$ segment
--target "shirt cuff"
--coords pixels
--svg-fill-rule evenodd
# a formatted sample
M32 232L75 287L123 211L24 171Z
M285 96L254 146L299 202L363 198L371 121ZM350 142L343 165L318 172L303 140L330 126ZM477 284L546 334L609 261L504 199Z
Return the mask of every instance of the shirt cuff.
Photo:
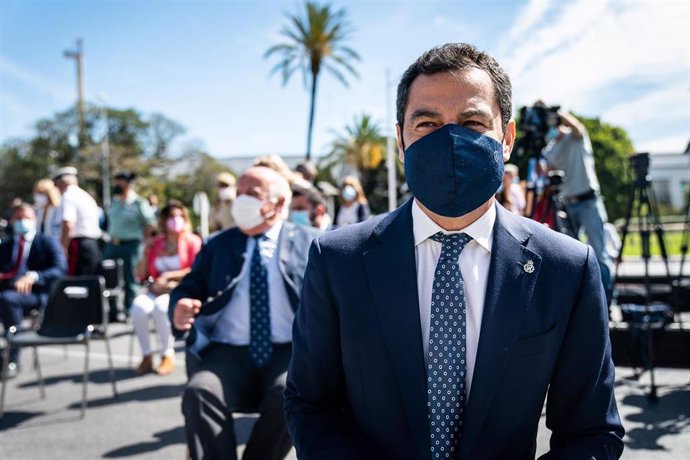
M38 273L35 271L27 271L26 274L26 276L31 278L32 279L34 283L38 281L39 277Z

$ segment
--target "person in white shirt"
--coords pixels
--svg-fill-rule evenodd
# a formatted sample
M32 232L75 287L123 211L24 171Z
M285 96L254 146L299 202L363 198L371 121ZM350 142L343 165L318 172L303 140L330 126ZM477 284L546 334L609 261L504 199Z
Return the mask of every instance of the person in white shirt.
M62 195L61 213L62 217L62 229L60 239L68 259L68 274L71 276L92 274L96 272L98 265L102 258L102 254L99 243L102 233L99 223L99 209L97 203L91 195L79 187L77 178L78 170L73 167L64 167L59 169L54 173L52 178Z

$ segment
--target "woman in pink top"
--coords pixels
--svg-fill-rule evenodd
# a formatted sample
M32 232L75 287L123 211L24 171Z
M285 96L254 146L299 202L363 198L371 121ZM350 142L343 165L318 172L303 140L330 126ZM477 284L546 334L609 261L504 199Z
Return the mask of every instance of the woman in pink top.
M189 212L179 201L171 200L160 212L159 223L162 233L146 246L145 253L137 269L137 276L149 283L146 292L137 296L132 303L131 314L135 333L139 340L143 356L142 360L135 372L140 375L153 371L153 364L149 333L148 317L152 315L160 340L162 355L161 363L156 372L160 375L169 375L174 368L174 341L171 335L171 327L168 315L169 293L189 271L202 244L201 239L190 231Z

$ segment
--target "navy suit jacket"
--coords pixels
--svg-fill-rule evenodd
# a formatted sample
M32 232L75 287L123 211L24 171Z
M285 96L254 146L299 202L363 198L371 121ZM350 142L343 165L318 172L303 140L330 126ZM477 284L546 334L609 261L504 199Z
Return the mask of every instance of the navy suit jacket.
M473 380L465 415L465 423L457 458L524 459L535 457L536 435L544 401L547 395L547 426L552 430L551 451L544 458L617 458L621 455L623 434L614 397L614 368L610 354L607 307L596 258L591 248L528 219L516 217L498 206L485 304ZM324 234L311 247L301 304L294 323L292 360L289 368L285 402L288 428L300 459L430 459L425 366L419 312L411 205L411 201L386 216ZM530 260L535 268L530 274L523 266Z
M35 271L38 275L38 279L32 287L32 292L39 295L48 295L52 282L61 277L66 275L66 261L64 253L59 243L56 238L40 234L36 234L31 244L27 262L27 271ZM0 245L0 272L5 273L10 271L14 268L15 261L12 254L15 242L14 237L4 240ZM9 288L11 281L7 280L2 282L2 289Z
M190 271L171 294L169 312L171 323L175 304L182 298L194 298L204 302L187 339L187 350L197 355L205 348L220 311L228 305L240 277L246 250L247 236L236 227L220 232L206 243L198 254ZM297 310L310 246L313 239L319 234L317 230L285 221L278 238L279 268L284 281L289 300L293 310ZM173 330L178 335L183 332Z

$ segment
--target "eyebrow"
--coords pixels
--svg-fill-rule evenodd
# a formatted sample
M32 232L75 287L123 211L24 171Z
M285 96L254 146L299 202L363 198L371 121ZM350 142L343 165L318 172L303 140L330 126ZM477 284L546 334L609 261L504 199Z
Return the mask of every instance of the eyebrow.
M474 117L479 117L485 120L489 121L493 119L491 115L485 111L478 109L471 109L459 113L458 118L464 119ZM426 117L432 118L440 116L440 113L429 109L418 109L413 112L410 117L410 121L414 121L416 119Z
M433 118L434 117L439 117L440 113L434 111L429 109L417 109L412 113L410 117L410 121L412 121L418 118L427 117Z
M460 113L459 116L461 118L470 118L476 116L484 119L489 121L493 119L491 115L485 111L478 109L471 109L473 110L468 110Z

